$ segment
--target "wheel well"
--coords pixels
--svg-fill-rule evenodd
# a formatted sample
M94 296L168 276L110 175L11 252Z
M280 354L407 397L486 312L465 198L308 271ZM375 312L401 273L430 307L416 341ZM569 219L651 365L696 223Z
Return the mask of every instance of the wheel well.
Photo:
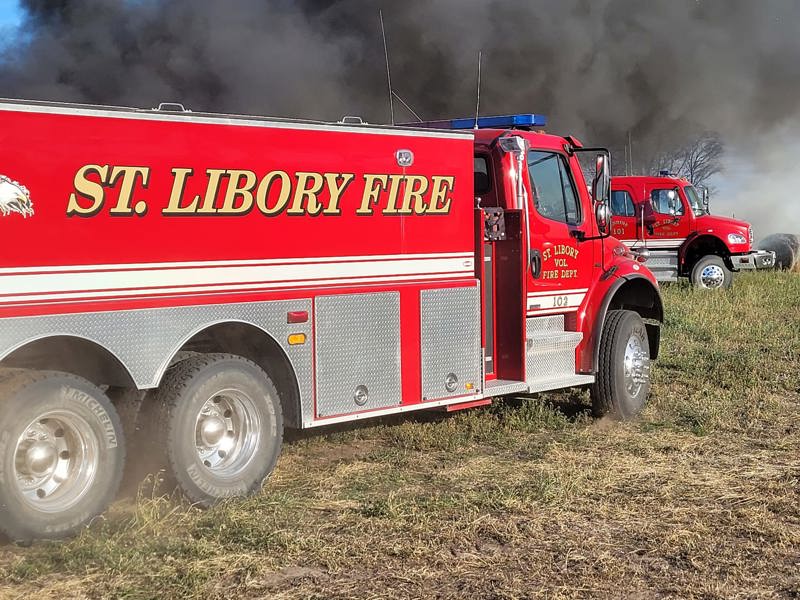
M704 235L693 240L684 253L684 258L682 270L682 274L687 276L691 274L692 269L699 259L708 255L716 255L722 257L727 263L729 255L728 247L717 237L710 235Z
M213 325L193 335L178 351L175 356L179 358L182 353L226 353L238 355L255 362L269 375L279 392L285 426L296 428L301 427L301 413L299 388L292 364L279 344L263 330L253 325L240 322L225 322Z
M62 335L42 338L31 341L13 351L0 362L1 366L30 369L62 371L82 377L97 385L103 385L123 387L136 387L133 379L124 364L110 351L94 341L82 337Z
M638 313L645 321L651 358L657 358L660 344L660 325L663 321L663 306L660 295L655 287L646 279L641 276L625 281L614 294L609 302L603 317L611 310L630 310Z

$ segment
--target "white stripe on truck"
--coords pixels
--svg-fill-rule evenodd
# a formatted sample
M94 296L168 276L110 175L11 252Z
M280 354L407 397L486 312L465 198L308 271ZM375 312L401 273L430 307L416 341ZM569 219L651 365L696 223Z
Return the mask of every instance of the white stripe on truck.
M385 283L474 276L474 258L470 252L426 255L393 255L370 257L329 257L313 259L290 259L270 261L216 261L212 263L143 263L132 265L104 265L45 267L18 269L9 268L0 270L0 302L7 303L112 297L130 297L158 294L227 292L241 290L270 290L335 285Z

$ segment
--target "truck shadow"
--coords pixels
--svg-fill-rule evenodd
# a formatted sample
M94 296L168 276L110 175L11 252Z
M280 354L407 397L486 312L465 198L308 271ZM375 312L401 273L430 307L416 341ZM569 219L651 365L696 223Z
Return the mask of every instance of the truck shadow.
M446 421L466 413L459 411L448 412L443 409L422 410L336 424L321 426L309 429L287 429L284 434L284 443L291 444L343 433L351 433L374 428L398 426L407 423L436 423ZM466 409L470 411L482 411L500 418L509 411L524 410L533 400L553 409L571 423L575 423L593 419L587 390L573 389L556 392L510 397L499 400L495 399L492 405L480 408Z

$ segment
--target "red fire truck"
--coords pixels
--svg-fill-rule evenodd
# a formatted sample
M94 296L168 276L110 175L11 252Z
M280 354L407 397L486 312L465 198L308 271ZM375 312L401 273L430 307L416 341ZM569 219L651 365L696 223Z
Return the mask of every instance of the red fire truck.
M662 173L658 176L616 176L612 178L610 207L612 214L612 234L623 241L633 251L647 259L647 264L660 282L675 282L680 277L688 277L695 287L708 289L730 287L734 271L771 268L775 267L775 254L769 251L753 250L753 230L748 222L710 214L707 189L699 191L687 180Z
M136 463L149 453L162 453L168 474L190 500L202 505L257 489L276 464L284 427L308 428L421 409L460 409L487 403L495 397L590 385L596 411L626 418L641 409L649 389L649 366L658 353L662 306L654 276L608 233L609 156L583 147L576 139L536 133L542 117L525 115L463 120L398 127L308 122L240 116L11 101L0 101L0 217L5 249L0 267L0 355L3 379L0 406L0 528L13 539L53 538L73 532L105 509L117 491L125 460ZM580 170L579 152L598 154L592 199ZM147 445L142 430L158 441Z

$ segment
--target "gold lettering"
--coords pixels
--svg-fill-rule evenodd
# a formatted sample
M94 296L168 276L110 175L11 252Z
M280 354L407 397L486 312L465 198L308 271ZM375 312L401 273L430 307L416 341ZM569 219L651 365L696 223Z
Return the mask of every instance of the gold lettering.
M356 212L357 215L373 215L373 210L372 205L377 204L382 191L386 190L388 178L388 175L364 174L365 186L360 208Z
M92 216L98 213L102 207L104 202L104 193L103 184L108 174L108 165L94 165L90 164L83 167L78 170L74 178L74 186L75 192L70 194L67 210L67 216L71 216L76 215L86 217ZM82 206L78 200L78 196L92 201L91 205L86 207ZM86 177L91 173L95 173L99 175L100 181L96 182L91 180Z
M425 214L427 207L424 202L423 197L429 186L427 178L423 176L415 175L408 175L406 179L402 205L400 212L402 214ZM414 202L413 210L411 205L412 199Z
M266 174L259 184L256 193L256 203L259 210L266 216L274 216L283 211L289 200L291 189L291 180L287 172L281 171L273 171ZM272 208L268 206L269 195L272 185L276 179L280 179L281 186L276 203Z
M397 207L397 201L400 190L405 186L405 176L401 174L392 174L394 175L389 175L388 186L389 193L386 207L383 211L383 214L401 214Z
M321 174L310 172L297 172L297 186L291 207L287 211L287 215L304 215L303 199L307 197L307 207L305 212L313 216L317 215L323 208L317 197L319 193L323 188L324 180ZM312 182L309 188L309 181Z
M206 173L208 180L203 201L197 211L198 214L214 214L218 212L215 204L220 186L221 178L225 175L227 171L223 169L207 169Z
M193 173L192 168L174 168L171 170L174 179L169 201L168 206L162 210L162 215L182 215L195 214L199 200L199 196L196 196L188 206L181 206L181 203L187 180Z
M453 191L455 178L452 176L432 176L432 187L430 205L427 212L430 214L449 214L452 199L447 195Z
M354 179L355 175L351 173L335 174L337 173L325 173L324 176L326 180L327 186L330 191L330 199L327 207L323 212L324 215L341 215L341 211L339 207L340 200L345 190ZM341 177L341 183L338 182Z
M121 216L129 216L134 214L134 210L130 205L132 200L133 190L138 177L142 176L142 187L146 189L149 181L150 170L148 167L120 166L115 166L112 170L107 184L111 186L115 185L120 176L122 176L122 182L116 206L109 211L110 215ZM140 214L146 211L146 204L141 201L136 204L136 213Z
M239 215L248 213L251 209L253 204L253 195L252 191L257 183L257 178L254 172L247 170L229 170L226 172L229 177L228 185L225 197L221 208L217 212L221 214L230 215ZM241 197L242 200L240 205L236 207L235 202L237 197Z

